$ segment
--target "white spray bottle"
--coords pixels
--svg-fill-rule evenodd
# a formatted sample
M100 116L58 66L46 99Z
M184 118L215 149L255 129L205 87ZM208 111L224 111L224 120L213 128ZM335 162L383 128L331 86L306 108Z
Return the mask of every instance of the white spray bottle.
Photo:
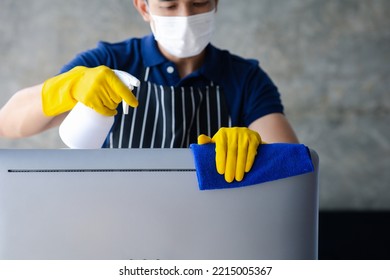
M78 102L59 127L59 133L62 140L70 149L100 149L102 146L114 122L114 116L105 116L88 107L82 103ZM113 70L122 82L132 90L140 85L140 81L133 76L126 72L118 70ZM123 101L123 110L124 114L127 114L129 109L129 105Z

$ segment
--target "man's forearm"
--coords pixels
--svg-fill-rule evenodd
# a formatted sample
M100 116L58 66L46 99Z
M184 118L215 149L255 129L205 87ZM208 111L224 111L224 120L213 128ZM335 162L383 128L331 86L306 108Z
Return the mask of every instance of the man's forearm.
M42 84L23 89L17 92L4 106L0 111L0 137L13 138L20 138L34 135L44 131L52 127L57 126L61 123L65 116L65 115L54 117L48 117L43 114L42 109L41 94Z
M283 114L277 113L273 113L258 119L251 124L249 128L259 133L263 141L267 143L274 143L278 142L287 143L298 143L299 141L294 131L288 121Z

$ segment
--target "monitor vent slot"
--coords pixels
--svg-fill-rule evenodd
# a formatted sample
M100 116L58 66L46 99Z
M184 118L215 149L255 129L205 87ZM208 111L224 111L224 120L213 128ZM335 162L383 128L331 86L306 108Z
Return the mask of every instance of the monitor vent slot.
M197 170L193 169L10 169L9 168L8 173L107 173L120 172L125 173L123 172L132 173L155 172L194 172Z

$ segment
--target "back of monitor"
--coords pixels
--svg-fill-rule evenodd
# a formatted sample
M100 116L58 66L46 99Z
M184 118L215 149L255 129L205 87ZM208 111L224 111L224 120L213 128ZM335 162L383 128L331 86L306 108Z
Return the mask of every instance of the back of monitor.
M248 187L206 191L199 191L191 152L185 149L169 150L1 150L0 156L0 259L316 259L318 238L318 156L311 151L316 172Z

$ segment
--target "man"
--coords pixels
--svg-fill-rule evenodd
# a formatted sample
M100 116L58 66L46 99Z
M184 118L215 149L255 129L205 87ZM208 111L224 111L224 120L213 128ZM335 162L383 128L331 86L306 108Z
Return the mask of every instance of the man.
M222 51L209 44L214 27L215 15L219 0L133 0L134 5L144 20L150 24L153 34L142 38L135 38L114 44L100 42L96 48L81 54L62 68L61 74L46 81L45 83L21 90L15 94L0 112L0 137L26 137L59 125L77 102L81 102L104 115L116 115L116 120L104 146L114 148L154 148L187 147L196 141L200 144L212 142L216 144L216 163L218 172L225 175L226 182L241 181L252 165L259 145L264 142L294 142L298 141L291 127L283 114L283 107L276 87L255 60L245 60L226 51ZM141 85L133 93L122 84L111 69L126 71L141 80ZM125 116L119 104L124 99L133 109Z

